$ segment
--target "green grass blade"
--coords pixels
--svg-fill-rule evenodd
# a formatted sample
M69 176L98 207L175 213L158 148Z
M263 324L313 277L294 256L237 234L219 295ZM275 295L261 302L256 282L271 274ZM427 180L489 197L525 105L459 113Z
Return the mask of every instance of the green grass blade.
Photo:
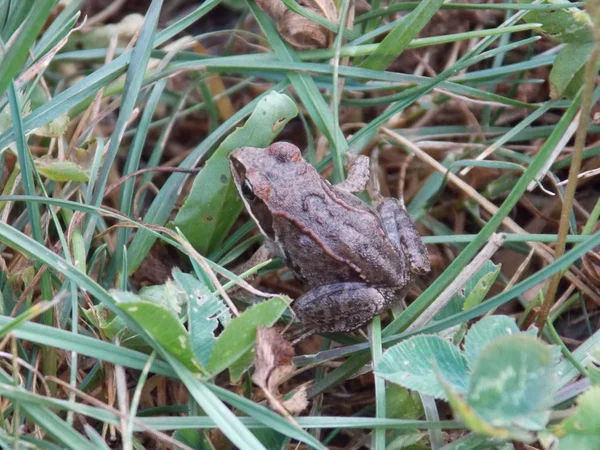
M4 94L10 83L25 63L29 55L29 51L43 26L57 2L57 0L38 0L34 9L30 7L28 16L18 30L18 35L4 54L0 62L0 97Z
M20 408L26 417L42 429L61 445L67 448L75 450L82 449L96 450L95 446L82 436L76 432L74 428L61 419L54 413L47 408L35 403L30 403L20 402ZM4 391L9 391L18 392L21 390L13 385L11 377L2 370L0 370L0 379ZM5 392L5 397L10 398L7 392Z
M314 81L309 75L302 73L288 73L288 77L301 101L315 124L327 139L332 147L335 171L334 181L340 181L344 178L343 155L348 147L345 137L340 128L335 126L335 122L329 107L325 101ZM272 22L258 7L254 1L247 0L248 5L280 60L285 63L298 63L299 59L294 51L282 41L274 27ZM333 146L336 142L338 147Z
M100 171L92 198L92 203L98 205L103 195L109 172L119 147L127 123L130 118L136 103L150 56L152 41L157 24L162 0L153 0L146 15L138 41L132 52L131 59L127 72L122 102L106 154L105 159Z
M14 319L4 316L0 316L0 327L10 327L17 338L39 344L51 346L65 351L74 352L85 356L138 370L142 370L147 362L148 355L80 334L75 341L71 332L31 322L13 325L18 319ZM171 377L176 376L173 371L164 361L155 361L151 367L151 372Z
M205 383L197 379L193 374L177 361L170 357L166 358L177 374L179 379L184 383L190 394L207 415L213 419L218 427L231 441L235 446L241 449L254 450L266 449L260 442L218 398L208 387Z
M377 48L361 65L362 67L381 70L385 69L405 50L412 39L414 39L421 30L430 20L444 2L444 0L424 0L419 3L417 7L399 23L393 31L379 44Z
M179 168L193 168L201 158L205 156L236 124L250 114L261 99L268 95L268 90L242 108L228 120L222 124L200 144L180 163ZM168 219L174 206L179 190L187 175L179 173L174 173L169 177L152 203L144 218L144 222L163 225ZM152 233L139 230L128 249L130 257L128 269L129 273L133 273L146 256L156 238ZM279 90L288 84L286 82L274 87L274 90Z
M139 168L142 155L142 151L147 137L150 123L166 86L167 79L163 79L156 83L151 93L137 128L133 141L130 146L122 176L126 176L134 172ZM135 179L129 179L121 186L119 196L119 211L126 216L130 216L133 209L133 202ZM122 262L122 257L123 249L127 242L131 234L131 230L124 228L120 228L117 232L117 242L113 256L114 261L116 262L115 271L118 271L120 267L119 263Z

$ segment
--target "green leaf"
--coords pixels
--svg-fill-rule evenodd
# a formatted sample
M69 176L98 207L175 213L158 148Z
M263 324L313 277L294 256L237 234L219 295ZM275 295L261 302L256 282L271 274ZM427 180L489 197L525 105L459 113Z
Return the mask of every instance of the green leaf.
M473 308L481 303L493 284L500 272L501 265L497 265L490 261L487 261L471 278L460 292L453 296L449 303L435 317L436 320L441 320L463 311Z
M38 172L47 178L55 181L64 182L69 181L86 182L90 179L87 170L77 164L70 161L61 161L44 158L35 160L35 165Z
M32 133L38 136L49 137L53 138L62 136L66 133L70 120L70 116L63 114L38 128L32 131Z
M230 379L231 383L238 383L243 375L252 365L254 361L254 353L253 348L251 348L229 367Z
M507 442L504 440L491 438L481 434L469 433L460 438L453 441L443 447L443 450L515 450L515 448L511 442Z
M584 67L594 46L593 43L575 43L568 44L558 53L550 73L550 95L552 99L559 99L563 97L573 98L583 83L583 75Z
M418 34L443 4L445 0L424 0L419 2L418 6L399 23L386 37L377 47L375 51L361 64L361 67L371 69L380 70L384 70L406 49L408 45Z
M469 429L479 434L499 439L510 439L512 436L509 430L492 426L487 422L462 398L440 377L440 382L444 387L446 395L455 415L459 416Z
M284 311L288 308L291 301L288 297L276 297L260 303L246 310L238 317L233 319L220 335L215 344L207 365L207 369L211 374L215 375L226 369L234 363L253 347L255 342L257 328L263 326L271 326L280 318Z
M35 40L58 0L42 0L36 3L36 7L27 9L28 15L24 22L19 24L16 34L9 39L4 40L5 43L10 41L10 45L7 50L4 48L0 66L0 97L4 94L10 83L22 67L29 55L29 51L33 46Z
M151 350L151 346L136 333L129 329L122 317L116 315L103 305L99 304L88 310L84 310L85 315L94 323L98 322L99 327L110 341L118 337L122 346L144 352ZM140 299L163 307L170 311L173 316L181 318L183 315L183 310L182 305L187 304L187 296L182 294L172 281L168 280L165 284L145 287L140 290L138 295Z
M498 315L486 317L482 319L472 326L465 338L465 357L470 368L473 369L482 351L487 344L502 336L513 335L519 334L520 331L517 325L515 319L505 316Z
M131 331L126 325L125 321L120 317L113 313L102 304L98 304L91 308L83 311L89 321L97 325L107 339L111 341L118 337L119 342L122 346L144 352L149 352L151 348L138 334Z
M183 443L196 450L207 450L211 448L207 443L205 439L204 435L200 430L190 429L186 429L182 430L177 430L172 437Z
M228 233L242 209L242 204L231 178L228 155L232 150L244 146L264 148L268 146L288 122L297 115L297 107L291 98L286 95L275 92L271 92L258 103L256 108L243 127L238 128L226 138L207 162L194 181L191 191L177 215L173 223L200 253L205 254L218 247Z
M559 438L559 441L556 450L569 450L573 449L582 450L595 450L600 448L600 387L596 386L591 388L586 392L579 396L577 400L577 408L574 414L552 430L553 434Z
M376 375L410 389L442 399L446 399L444 390L438 380L436 369L451 386L457 391L463 393L467 391L468 374L466 360L457 348L441 337L430 335L420 335L406 340L392 347L384 353L382 358L375 367Z
M591 384L594 386L600 386L600 368L599 368L594 365L590 364L590 365L586 367L587 374Z
M580 44L593 42L592 25L590 18L585 12L577 8L565 8L554 10L533 10L524 15L523 20L529 23L541 23L543 33L557 42L566 43L573 43ZM568 0L547 0L542 3L564 4L571 3ZM533 0L519 0L519 3L533 3Z
M117 302L116 306L127 313L142 328L163 348L189 370L196 374L204 374L203 367L195 357L192 351L189 335L176 316L165 306L140 299L137 295L127 292L111 290L111 294Z
M490 261L487 261L476 273L464 287L465 298L463 310L468 310L480 304L492 286L494 282L500 273L501 265L497 265Z
M188 303L188 297L172 280L168 280L162 285L158 285L148 286L141 289L138 294L141 299L164 307L170 311L175 316L181 319L185 316L185 307Z
M534 337L522 334L499 337L486 346L481 353L476 363L469 382L469 388L466 401L485 421L496 427L518 427L522 429L533 430L543 429L549 417L549 412L556 385L554 374L554 353L551 347Z
M385 417L390 418L410 420L416 420L423 416L424 412L422 403L418 394L414 392L410 392L405 388L396 384L389 384L386 389L386 413Z
M210 291L206 285L192 275L183 273L178 269L173 270L173 278L186 294L189 302L189 329L193 352L203 365L207 364L216 340L214 333L220 322L226 327L231 320L231 316L228 308L216 293Z

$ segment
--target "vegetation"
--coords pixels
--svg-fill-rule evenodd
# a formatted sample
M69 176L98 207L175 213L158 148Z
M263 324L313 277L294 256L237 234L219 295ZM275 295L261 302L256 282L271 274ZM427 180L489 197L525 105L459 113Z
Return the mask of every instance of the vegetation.
M600 335L597 309L600 304L599 161L597 113L600 28L600 2L551 0L492 2L304 0L208 0L204 1L0 0L0 399L2 448L359 449L600 449ZM292 346L282 332L301 330L289 305L305 288L276 258L239 273L263 239L245 211L230 176L228 154L240 146L265 147L278 140L292 141L332 184L346 179L347 156L370 155L374 185L386 196L402 196L427 245L434 268L418 280L405 301L357 332L314 335Z

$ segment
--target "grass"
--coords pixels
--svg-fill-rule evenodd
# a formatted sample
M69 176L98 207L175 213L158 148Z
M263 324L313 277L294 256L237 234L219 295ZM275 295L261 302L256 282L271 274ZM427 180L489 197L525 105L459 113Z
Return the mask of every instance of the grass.
M212 0L187 8L153 0L141 7L121 5L103 22L73 31L83 21L80 8L92 17L102 11L92 0L0 1L0 304L1 308L0 437L1 448L238 448L242 449L313 448L510 448L518 440L540 449L540 433L510 427L489 427L452 413L443 400L400 387L373 372L389 350L418 334L438 334L460 342L473 324L488 315L509 316L524 326L537 322L540 337L563 353L551 370L556 384L551 420L540 428L552 437L564 417L578 417L574 404L581 395L596 395L582 380L595 380L598 340L598 191L594 176L577 179L598 166L597 124L588 123L598 99L596 37L573 11L558 3L452 3L429 0L393 4L372 0L370 11L354 11L352 1L339 2L339 11L352 12L336 23L291 0L284 6L332 31L329 48L298 50L287 44L281 28L252 0L231 3ZM289 140L306 150L306 158L334 183L346 178L346 155L369 154L385 196L403 196L433 259L433 271L417 280L405 304L377 317L361 332L315 336L297 345L283 381L270 395L282 403L272 404L252 380L256 328L275 322L282 326L293 322L293 311L266 307L263 318L245 314L265 290L297 297L304 290L278 260L253 268L262 277L246 297L222 290L243 282L232 268L248 259L260 240L247 216L237 198L194 196L194 175L200 170L203 185L230 183L225 150L216 151L276 91L294 100L299 115L278 118L285 126L274 140ZM496 279L482 291L479 302L426 323L435 302L498 232L506 232L505 243L489 260L502 265ZM184 200L198 201L197 231L201 235L205 210L216 211L215 217L237 216L198 252L176 226L176 215ZM559 79L565 49L583 43L595 48L581 65L581 89L551 99L547 88ZM308 407L281 416L282 406L293 395L306 396ZM136 8L143 18L141 28L125 30L123 19ZM230 365L201 359L216 345ZM200 314L194 306L206 303L219 306L222 315ZM266 123L246 139L264 139L275 127ZM593 448L594 432L578 442L579 448ZM561 35L565 29L579 31L578 35ZM553 42L543 31L560 36Z

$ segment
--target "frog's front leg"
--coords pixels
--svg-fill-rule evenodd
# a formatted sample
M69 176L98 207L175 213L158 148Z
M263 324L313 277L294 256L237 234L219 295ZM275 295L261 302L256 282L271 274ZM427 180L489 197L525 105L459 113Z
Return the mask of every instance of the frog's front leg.
M400 254L404 254L408 261L410 270L413 274L420 275L430 272L430 260L428 252L414 223L410 217L405 207L402 199L388 198L384 198L377 208L382 218L382 225L389 239Z
M348 332L358 328L389 307L390 302L380 291L363 283L357 282L349 282L347 283L337 283L318 287L308 292L295 301L293 308L299 322L308 328L318 332Z
M268 240L263 243L249 259L243 263L233 268L232 272L237 275L240 275L256 266L256 265L261 264L276 255L273 244ZM236 285L229 289L229 295L236 296L244 289L240 285ZM245 281L251 284L258 275L256 272L253 275L246 277Z
M335 185L335 187L350 193L354 193L361 192L365 190L370 177L369 157L360 154L352 163L351 167L349 168L347 178L342 182Z

